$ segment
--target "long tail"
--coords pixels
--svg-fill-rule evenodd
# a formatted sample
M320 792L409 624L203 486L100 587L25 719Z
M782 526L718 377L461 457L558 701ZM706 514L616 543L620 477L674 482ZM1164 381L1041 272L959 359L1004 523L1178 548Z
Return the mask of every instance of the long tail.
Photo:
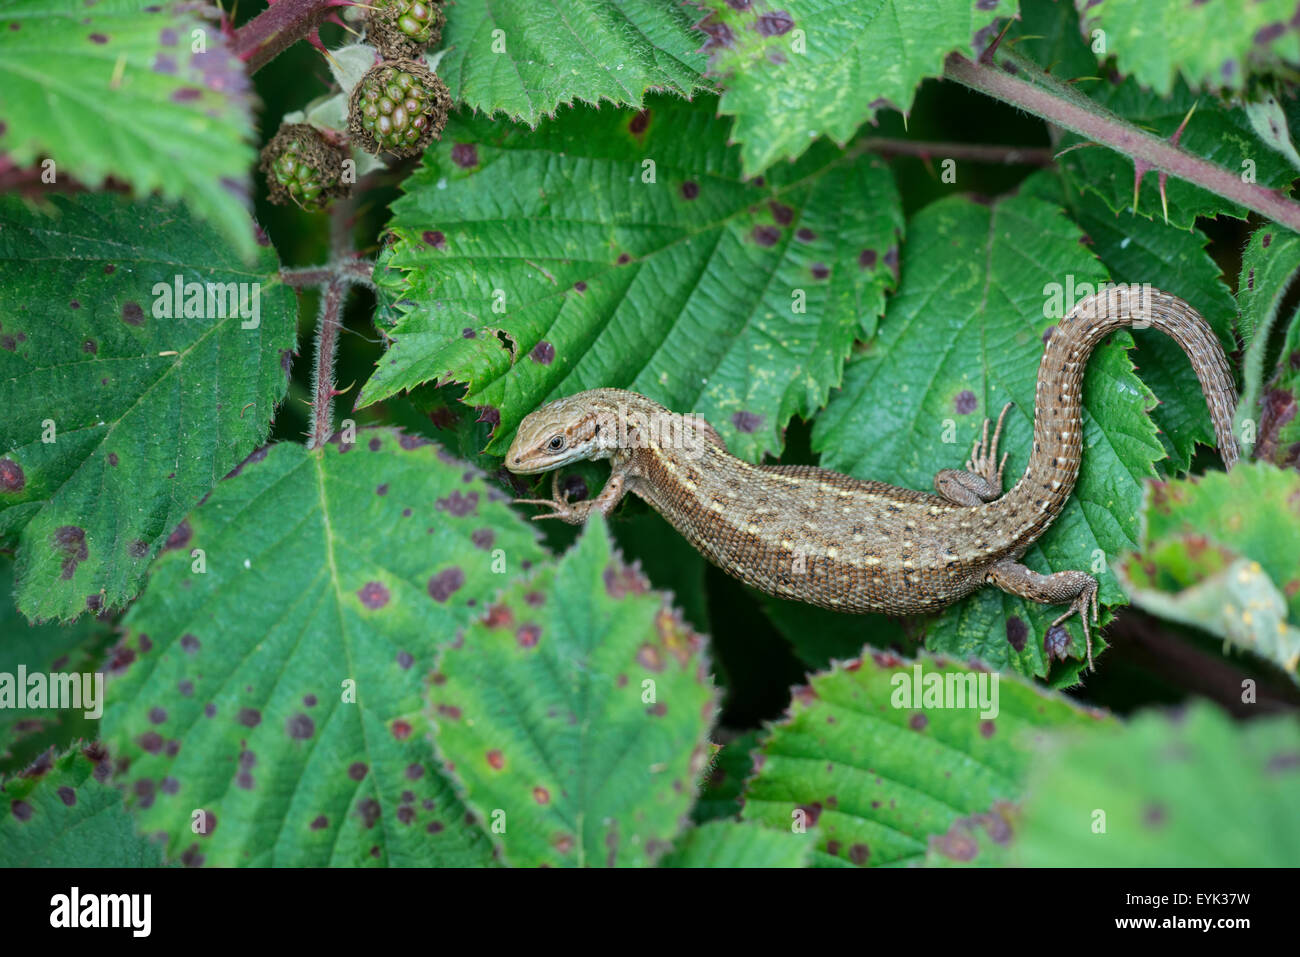
M1079 472L1082 443L1081 392L1085 369L1093 349L1108 334L1120 328L1148 324L1172 337L1189 357L1207 401L1221 458L1230 470L1241 455L1231 426L1237 399L1227 359L1212 329L1199 313L1182 299L1153 289L1115 286L1082 300L1057 326L1047 343L1037 381L1033 450L1025 473L1013 489L992 504L1014 530L1016 546L1025 546L1038 538L1070 496Z

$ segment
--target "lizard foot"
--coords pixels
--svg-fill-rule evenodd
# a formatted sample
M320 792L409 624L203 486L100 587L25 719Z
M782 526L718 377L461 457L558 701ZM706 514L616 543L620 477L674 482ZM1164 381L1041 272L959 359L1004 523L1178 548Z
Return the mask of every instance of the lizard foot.
M1055 620L1050 627L1055 627L1068 619L1075 614L1079 615L1085 638L1088 665L1090 671L1095 671L1089 622L1089 611L1091 611L1092 624L1099 622L1098 603L1098 585L1095 579L1089 578L1086 585L1071 602L1069 609Z
M986 480L991 487L1000 491L1002 487L1003 474L1007 453L1004 453L999 464L997 457L997 451L1004 420L1011 403L1007 402L1001 410L991 443L989 439L989 419L985 417L982 438L975 442L971 456L966 463L966 469L972 473Z
M576 511L568 502L549 499L514 499L512 504L523 505L534 505L550 507L555 510L548 513L543 513L532 516L533 521L548 519L558 519L575 524L582 520L577 518Z
M552 483L552 499L514 499L512 504L547 506L555 511L532 516L533 521L548 519L559 519L570 524L584 524L593 504L589 501L574 503L569 502L567 495L559 489L559 473L555 472Z

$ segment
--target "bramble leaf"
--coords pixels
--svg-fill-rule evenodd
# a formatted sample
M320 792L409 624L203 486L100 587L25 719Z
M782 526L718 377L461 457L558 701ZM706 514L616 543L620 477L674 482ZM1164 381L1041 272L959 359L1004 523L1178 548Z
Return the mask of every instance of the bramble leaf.
M930 0L924 4L901 0L783 0L779 5L715 2L712 14L700 25L709 35L710 71L718 75L725 90L720 112L736 116L735 138L741 142L744 171L751 176L782 160L800 156L814 139L823 135L843 144L881 108L890 107L908 113L921 79L942 74L944 60L951 52L971 53L975 34L991 26L997 17L1015 13L1016 0Z
M461 0L448 6L442 46L446 49L436 71L447 84L455 101L490 116L499 113L534 126L560 106L608 100L619 106L641 107L647 91L662 90L686 96L707 85L701 76L706 58L698 52L704 37L691 29L692 13L682 5L645 0L567 0L566 4L524 3L495 4L487 0Z
M1144 505L1144 546L1161 544L1174 537L1199 543L1196 547L1222 549L1228 562L1237 556L1257 563L1275 586L1287 597L1283 614L1293 624L1300 623L1300 475L1262 463L1243 463L1228 473L1212 472L1197 478L1151 483ZM1161 587L1192 585L1194 570L1219 570L1213 566L1192 566L1176 573L1173 562L1159 562ZM1129 565L1135 573L1139 566Z
M652 863L666 851L688 813L704 761L716 703L701 640L636 569L623 565L612 547L598 512L564 558L504 591L485 616L443 653L428 692L437 752L464 784L468 806L492 824L506 862L518 866L638 866Z
M499 425L487 451L502 454L521 418L546 400L594 387L624 387L644 394L679 412L698 412L720 431L734 453L751 461L780 449L784 427L793 415L810 416L826 399L855 338L869 338L895 276L902 221L892 177L883 163L820 143L796 164L772 171L763 183L742 181L738 158L708 98L689 103L656 97L644 113L575 109L533 131L461 115L407 182L390 227L397 240L381 258L376 280L396 317L390 347L357 402L360 407L433 379L466 383L465 402Z
M1108 734L1055 736L1033 762L1022 817L1011 844L1013 862L1033 867L1292 867L1300 856L1300 816L1294 812L1300 799L1300 732L1293 717L1259 718L1238 726L1216 707L1199 701L1174 718L1147 711Z
M11 676L16 686L25 685L21 675L62 673L88 676L97 670L105 648L111 643L112 629L89 616L67 625L51 623L31 626L18 611L13 600L13 561L0 553L0 676ZM85 715L94 712L93 706L74 708L54 707L55 703L47 698L43 706L16 707L16 702L10 701L0 707L0 773L21 769L50 747L67 748L76 737L93 738L97 733L98 723ZM94 688L83 680L80 688Z
M1246 347L1242 367L1243 386L1235 423L1236 433L1257 457L1290 468L1300 460L1300 358L1300 309L1287 317L1281 314L1284 300L1300 268L1300 237L1274 223L1265 223L1256 229L1243 252L1238 289L1241 334ZM1266 370L1267 357L1274 340L1272 333L1279 321L1288 324L1276 366L1271 375Z
M677 842L675 848L661 863L662 867L683 868L797 868L807 866L814 847L810 835L767 828L753 823L733 821L714 821L687 830Z
M254 98L243 64L228 49L213 8L198 4L142 6L137 0L101 0L93 4L70 0L5 0L0 3L0 87L4 92L0 121L0 151L21 168L47 157L58 184L71 179L96 189L110 176L129 183L138 196L158 190L165 199L183 201L231 243L244 261L252 262L257 249L249 222L249 170L254 159L252 110Z
M145 833L166 832L168 859L217 865L465 865L491 863L491 851L480 822L470 819L429 749L422 693L436 648L454 639L509 577L544 557L533 529L510 511L479 473L424 441L390 429L359 430L356 444L309 452L297 444L276 444L241 467L184 523L185 549L166 553L151 573L148 588L124 620L125 636L114 655L101 737L117 759L130 762L120 781ZM204 571L198 574L190 550L202 549Z
M1290 0L1254 0L1250 3L1190 3L1185 0L1100 0L1088 4L1083 19L1084 32L1103 31L1106 51L1114 55L1120 70L1161 95L1168 96L1180 76L1196 88L1216 90L1242 89L1251 74L1267 73L1281 66L1289 76L1300 64L1300 35L1294 22L1295 4Z
M55 197L46 212L34 212L15 197L0 198L0 440L0 541L17 542L17 607L31 619L68 618L118 607L137 595L150 562L198 499L263 440L285 389L297 331L294 293L280 282L276 257L262 248L254 265L246 266L214 229L157 200L128 203L115 195Z
M8 778L0 790L0 866L7 868L53 867L78 868L113 867L158 867L161 861L158 847L137 834L132 817L124 807L121 792L106 782L111 764L103 750L92 744L56 757L49 751L22 775Z
M878 653L814 675L808 687L796 690L788 715L775 725L762 749L758 773L746 786L742 818L789 830L793 821L818 830L816 865L894 865L921 861L931 837L942 834L961 818L1022 795L1030 756L1028 746L1049 730L1103 727L1108 719L1016 677L925 655L915 662L890 654ZM931 697L934 685L959 690L962 698Z
M754 773L752 755L759 742L759 732L747 731L726 741L711 758L709 767L703 777L699 796L692 808L692 818L698 825L720 819L733 819L738 817L741 807L741 797L744 781Z

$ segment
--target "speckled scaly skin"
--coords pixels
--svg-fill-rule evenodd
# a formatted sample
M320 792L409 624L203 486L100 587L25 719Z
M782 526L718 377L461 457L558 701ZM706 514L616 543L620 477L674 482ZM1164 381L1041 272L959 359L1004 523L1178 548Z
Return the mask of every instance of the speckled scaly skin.
M551 403L525 417L506 456L507 469L526 474L548 471L580 459L612 458L611 478L596 498L571 504L557 493L551 500L519 500L553 509L536 517L582 523L594 508L606 515L629 490L647 501L709 560L740 580L771 594L844 612L906 614L937 610L988 584L1031 600L1071 606L1054 624L1079 613L1092 663L1089 611L1096 622L1097 579L1076 570L1041 576L1018 561L1059 514L1075 485L1082 457L1081 386L1092 349L1110 332L1142 321L1174 338L1188 355L1207 399L1222 459L1230 469L1240 456L1231 425L1236 399L1227 360L1211 329L1193 308L1175 296L1153 291L1146 302L1121 286L1081 301L1059 324L1047 342L1038 377L1032 454L1023 477L1004 495L997 449L1002 420L988 442L988 422L965 470L942 470L934 480L938 495L858 479L813 466L755 466L730 455L716 431L694 416L696 442L665 439L640 423L683 419L642 395L617 389L593 389Z

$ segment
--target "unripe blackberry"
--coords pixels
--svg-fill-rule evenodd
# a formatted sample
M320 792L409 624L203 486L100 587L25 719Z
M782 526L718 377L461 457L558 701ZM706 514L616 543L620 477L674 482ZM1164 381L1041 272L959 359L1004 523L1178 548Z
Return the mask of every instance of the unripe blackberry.
M440 43L445 17L440 0L373 0L367 19L367 41L380 52L384 59L409 59L418 57L425 48Z
M373 155L385 152L402 157L419 155L444 128L451 100L446 86L423 62L414 60L382 61L370 69L354 87L349 102L349 130L354 142Z
M333 145L313 126L306 124L283 124L262 152L259 167L267 176L268 191L271 202L282 205L293 203L311 212L321 209L333 198L347 196L351 185L341 182L343 163L349 157L343 148Z

